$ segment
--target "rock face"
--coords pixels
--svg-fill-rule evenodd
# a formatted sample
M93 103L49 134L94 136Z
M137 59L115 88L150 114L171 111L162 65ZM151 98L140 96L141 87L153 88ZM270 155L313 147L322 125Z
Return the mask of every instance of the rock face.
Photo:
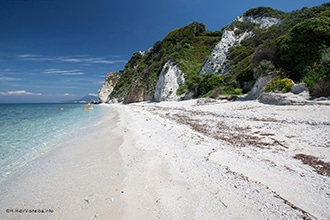
M310 98L310 95L306 84L304 83L294 84L295 85L291 88L291 92L286 93L276 92L264 92L264 88L267 84L269 82L276 76L276 73L272 72L269 73L261 76L260 76L254 85L250 92L245 98L249 100L257 100L262 103L272 104L277 105L302 105L307 103Z
M150 100L149 97L146 97L146 93L144 88L143 87L139 87L133 86L135 87L132 87L129 93L125 98L123 102L126 104L145 101L147 100Z
M258 99L263 93L263 87L265 87L268 82L276 76L276 74L271 72L272 73L266 74L268 75L263 75L258 78L250 92L246 97L248 99Z
M281 23L281 19L269 17L257 17L257 18L249 16L240 16L235 19L238 21L242 21L240 22L248 21L253 23L260 24L260 28L268 28L274 25L277 25Z
M101 88L99 89L98 94L99 103L106 103L109 101L109 97L112 92L117 81L119 77L117 73L109 72L111 73L107 73L105 82L103 84Z
M228 52L231 47L238 44L243 40L255 35L252 31L246 31L241 34L236 35L234 31L239 29L235 28L233 30L225 30L219 43L215 47L207 60L204 64L199 73L200 74L208 73L225 74L229 72L228 67L227 69L226 63L228 60ZM246 22L247 21L254 23L260 24L260 28L268 28L281 22L281 20L276 18L266 17L260 17L256 18L247 16L238 16L234 21Z
M180 97L176 95L176 92L179 87L180 84L184 83L185 80L183 72L175 65L170 61L168 61L163 67L158 79L155 90L154 97L154 101L160 102L161 101L177 101L181 98Z
M276 93L272 92L268 93L263 93L258 99L260 102L268 104L283 105L301 105L306 104L309 98L310 98L308 90L296 95L290 92L288 93Z
M225 30L219 43L216 45L211 54L207 60L204 64L199 74L210 73L224 74L228 72L228 67L227 69L226 63L228 55L228 52L229 48L247 38L253 36L253 32L244 32L243 34L237 35L236 35L234 31L229 30Z

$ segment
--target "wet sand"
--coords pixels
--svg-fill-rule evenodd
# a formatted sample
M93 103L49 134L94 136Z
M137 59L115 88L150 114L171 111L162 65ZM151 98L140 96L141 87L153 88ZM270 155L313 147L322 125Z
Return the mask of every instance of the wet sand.
M84 134L65 143L43 156L34 161L12 177L0 185L0 192L1 196L0 205L0 219L89 219L98 216L102 219L116 219L123 214L123 204L120 200L122 185L125 173L123 166L123 162L120 156L118 149L124 142L123 137L115 132L115 128L119 121L118 114L114 117L105 117L103 122L86 128ZM113 115L113 110L107 106L112 113L109 115Z

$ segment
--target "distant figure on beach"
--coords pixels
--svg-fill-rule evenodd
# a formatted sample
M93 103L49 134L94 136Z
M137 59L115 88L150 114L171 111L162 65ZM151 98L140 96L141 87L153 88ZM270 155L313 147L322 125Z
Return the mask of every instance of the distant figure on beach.
M83 107L83 110L93 110L93 107L91 103L89 103Z

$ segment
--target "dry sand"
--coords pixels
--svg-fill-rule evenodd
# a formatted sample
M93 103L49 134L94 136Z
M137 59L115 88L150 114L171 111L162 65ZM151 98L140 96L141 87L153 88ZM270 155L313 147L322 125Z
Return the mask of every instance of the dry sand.
M180 102L144 103L125 105L119 104L108 106L109 110L118 112L115 118L106 118L104 122L89 128L89 134L69 142L31 164L11 179L0 185L0 219L330 219L330 149L330 105L278 106L261 104L255 101L237 102L219 102L203 105L197 105L195 100ZM50 209L54 211L50 213L19 213L8 210L15 209Z

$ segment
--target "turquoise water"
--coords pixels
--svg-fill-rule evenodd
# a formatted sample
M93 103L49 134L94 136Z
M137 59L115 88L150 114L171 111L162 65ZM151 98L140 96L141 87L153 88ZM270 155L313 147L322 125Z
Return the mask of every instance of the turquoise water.
M88 126L100 120L105 109L100 106L93 106L95 110L82 110L83 104L0 104L0 182L5 179L17 170L40 156L48 152L65 141L79 135Z

